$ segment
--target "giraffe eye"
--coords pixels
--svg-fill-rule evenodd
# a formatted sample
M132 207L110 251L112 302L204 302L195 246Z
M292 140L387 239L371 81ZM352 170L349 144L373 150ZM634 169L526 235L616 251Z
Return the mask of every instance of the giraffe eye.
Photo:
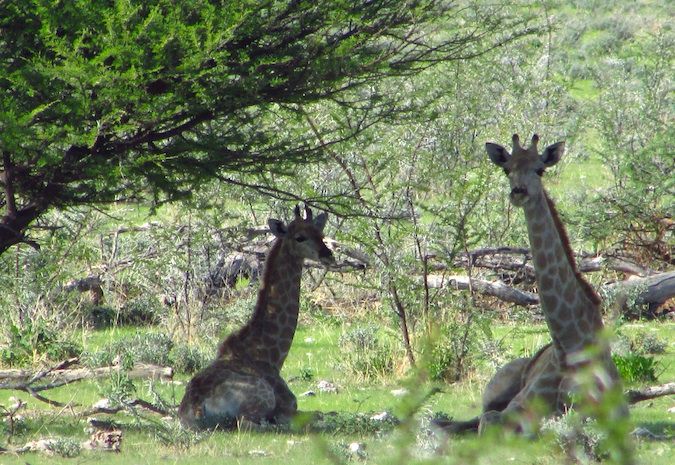
M543 176L545 170L543 169L545 168L540 168L536 170L536 174L541 177L542 176Z
M299 235L295 237L295 240L300 243L306 241L307 239L306 237L302 235Z
M503 168L503 170L506 176L507 174L507 177L510 173L510 170L506 168Z

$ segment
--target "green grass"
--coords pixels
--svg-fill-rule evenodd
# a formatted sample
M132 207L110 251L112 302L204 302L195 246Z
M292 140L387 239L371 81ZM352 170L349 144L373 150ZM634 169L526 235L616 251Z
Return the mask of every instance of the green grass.
M300 433L218 432L209 434L201 441L188 449L166 444L157 439L150 425L127 414L116 414L115 420L125 424L122 453L116 454L83 451L77 459L51 458L36 453L18 456L0 455L0 464L99 462L107 464L126 463L150 464L173 463L206 465L227 461L240 464L277 463L310 464L337 463L330 460L330 453L345 458L347 444L353 441L365 442L369 463L493 463L497 460L518 463L554 464L564 460L560 450L546 438L534 441L517 438L499 438L499 445L490 443L490 439L471 436L452 439L444 445L444 453L431 461L409 454L418 447L402 448L398 445L411 437L404 433L405 426L394 432L382 434ZM394 376L362 382L346 376L338 368L340 353L337 342L343 329L339 325L300 326L283 373L298 398L300 411L340 412L339 421L351 422L349 414L391 411L401 418L409 406L410 398L427 392L432 386L426 383ZM29 403L27 431L12 438L14 445L45 437L67 437L85 441L84 420L66 409L57 409L32 399L29 394L0 390L0 405L8 405L9 396L20 397ZM491 372L484 367L462 382L453 384L439 384L442 390L423 404L421 412L444 412L458 419L467 419L479 414L481 391ZM530 354L548 340L545 326L495 326L494 335L512 356ZM632 409L631 421L658 434L673 434L673 417L667 410L672 406L672 399L661 398L638 404ZM636 331L653 331L670 342L666 353L657 357L662 368L658 383L675 380L674 323L642 323L625 325L621 329L626 334ZM46 395L56 400L89 405L97 400L107 381L79 383L50 391ZM640 463L666 464L673 451L672 442L642 441L637 444ZM86 348L94 349L135 332L132 327L91 333L83 338ZM180 401L187 377L178 377L178 383L164 383L156 387L164 398ZM317 392L316 383L324 379L334 382L340 389L337 394ZM147 383L136 382L138 397L148 398ZM408 398L396 397L391 391L405 387L412 393ZM313 397L303 397L299 394L311 389L318 393ZM315 375L312 380L300 379L308 370ZM159 419L145 413L146 418Z

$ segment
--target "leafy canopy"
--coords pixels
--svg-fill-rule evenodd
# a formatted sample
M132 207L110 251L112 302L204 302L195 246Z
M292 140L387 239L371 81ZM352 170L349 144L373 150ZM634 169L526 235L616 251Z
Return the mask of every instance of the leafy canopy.
M67 2L31 0L0 3L0 149L3 155L1 205L6 211L0 227L0 253L15 243L28 241L23 235L33 221L49 208L91 204L153 195L156 200L172 200L186 196L203 181L226 171L236 172L284 169L293 164L320 158L322 146L333 141L304 128L303 105L329 100L362 111L366 118L392 111L393 102L386 102L386 96L355 98L353 91L387 76L407 75L440 61L469 58L531 31L522 19L506 19L491 7L460 7L438 0L383 1L301 0L76 0Z

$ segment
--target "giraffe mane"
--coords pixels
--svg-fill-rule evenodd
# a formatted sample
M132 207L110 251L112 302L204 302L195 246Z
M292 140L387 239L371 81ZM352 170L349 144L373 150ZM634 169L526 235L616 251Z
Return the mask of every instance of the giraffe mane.
M253 314L244 326L224 339L218 349L218 358L230 352L240 350L240 343L248 336L257 322L262 320L264 316L264 312L267 307L267 302L269 295L269 289L268 284L270 277L271 271L274 267L273 264L276 260L280 250L282 239L276 239L269 252L265 261L261 285L258 294Z
M593 287L589 284L578 270L576 263L566 230L559 216L555 204L544 189L544 195L556 228L558 232L565 254L577 280L581 288L592 303L596 305L600 305L601 299Z

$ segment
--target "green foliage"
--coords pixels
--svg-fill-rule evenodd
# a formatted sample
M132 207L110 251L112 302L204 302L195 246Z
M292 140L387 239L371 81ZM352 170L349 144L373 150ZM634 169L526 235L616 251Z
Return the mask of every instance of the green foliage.
M101 0L75 3L3 2L0 8L0 30L8 37L0 51L0 125L3 131L2 157L14 166L12 186L19 214L5 216L16 232L0 231L0 253L20 241L29 224L50 208L94 204L144 196L157 200L187 198L196 186L217 176L225 179L224 172L259 172L262 164L274 171L288 173L290 164L323 157L322 149L299 114L314 103L337 99L366 118L368 125L397 110L385 93L369 104L346 93L386 76L408 76L435 62L456 60L530 33L527 17L501 14L498 9L478 6L460 15L440 0L350 3L339 0L322 0L318 6L305 2L228 0L219 4L181 0L123 1ZM450 37L430 33L441 17ZM325 138L332 138L333 127L318 127ZM363 128L355 128L350 137L355 137Z
M69 438L57 438L50 441L48 446L48 450L53 453L59 456L66 458L71 458L78 457L81 452L81 446L76 440Z
M144 325L154 325L160 323L160 316L163 312L160 303L155 296L141 295L124 303L120 309L117 323L121 325L143 326Z
M179 343L175 345L169 354L172 366L177 373L193 374L203 369L212 361L213 355L202 350L188 345Z
M338 344L343 355L338 362L341 368L354 375L366 379L384 376L390 374L394 367L394 346L387 338L382 336L381 330L374 326L364 326L347 330L340 337Z
M350 435L370 435L390 431L394 429L400 422L394 415L387 414L384 420L377 419L382 412L358 413L334 413L322 414L320 419L311 422L310 429L318 431L329 432L333 434Z
M6 366L24 366L35 363L42 358L48 361L59 361L79 355L82 349L78 344L70 340L55 328L51 327L47 322L40 320L28 321L21 325L11 324L7 332L8 341L4 347L0 348L0 362Z
M98 366L111 365L116 358L129 359L131 364L139 362L158 365L168 365L170 362L170 352L174 345L173 341L167 334L159 333L138 332L135 334L124 338L111 343L99 350L85 354L83 358L89 366Z
M625 382L630 384L640 382L652 382L657 380L657 372L659 365L657 361L652 357L636 353L629 353L624 355L615 353L612 357L621 377Z

